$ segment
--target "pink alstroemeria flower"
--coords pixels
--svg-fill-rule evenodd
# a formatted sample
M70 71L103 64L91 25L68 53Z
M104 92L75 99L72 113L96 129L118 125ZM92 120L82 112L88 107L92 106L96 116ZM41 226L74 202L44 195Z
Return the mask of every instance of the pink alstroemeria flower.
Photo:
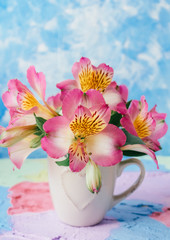
M160 150L160 144L157 140L164 136L167 131L168 127L165 121L166 115L167 114L156 112L156 106L148 112L148 105L146 101L144 96L142 96L140 101L134 100L132 101L127 114L121 119L121 123L124 128L130 133L141 138L148 148L154 151L156 151Z
M74 63L73 67L72 68L72 72L75 80L67 80L62 82L56 85L60 90L61 88L61 94L62 100L66 94L71 90L76 88L81 89L85 94L89 89L94 89L100 91L103 95L106 102L109 106L111 110L116 111L117 111L122 114L125 114L127 110L125 102L126 103L128 95L128 90L126 86L125 85L117 86L116 82L111 82L113 77L113 72L114 74L113 68L112 68L107 65L103 63L96 67L92 65L90 60L88 58L82 57L79 62Z
M4 103L4 104L8 109L10 113L11 119L12 121L22 116L23 115L35 113L38 115L47 119L58 115L45 101L45 95L46 83L44 74L40 72L41 73L36 73L35 68L36 67L32 66L27 70L27 74L28 82L29 82L31 86L44 102L45 106L39 103L39 102L35 97L33 93L23 84L17 79L13 79L8 82L8 91L7 91L2 95L2 99Z
M19 80L15 79L9 81L8 86L9 90L3 94L2 98L5 105L8 109L10 113L11 119L8 127L2 131L1 135L1 139L0 143L2 147L8 147L9 156L11 161L15 164L17 168L20 168L23 162L27 156L41 146L40 139L41 141L42 136L41 134L37 135L37 128L36 121L35 117L33 113L35 113L37 117L42 117L48 119L58 115L62 104L60 98L60 94L50 97L45 102L45 96L46 84L45 77L43 73L36 73L35 69L32 65L27 71L27 75L28 81L32 87L40 97L44 104L43 105L38 101L30 90L23 84Z
M3 147L8 147L8 151L10 159L17 168L20 169L24 160L25 160L28 155L40 147L40 143L39 146L38 147L34 147L35 143L37 140L38 136L36 135L35 134L37 130L37 126L35 125L31 125L19 126L20 124L15 121L15 123L11 125L10 125L5 129L6 128L1 128L0 133L0 146ZM39 141L40 142L40 138Z
M97 165L106 166L110 166L115 164L121 161L123 154L119 147L124 145L126 141L126 137L124 133L117 127L107 123L109 122L111 113L108 105L104 104L96 104L95 97L98 98L100 93L94 90L89 90L85 96L82 91L77 89L72 90L72 94L74 90L74 101L71 105L69 98L63 100L63 116L59 116L48 120L44 125L44 129L47 135L41 140L41 144L42 148L46 151L49 156L57 159L64 156L69 152L70 169L77 172L82 170L90 160L94 161ZM90 108L78 104L81 102L80 97L84 103L84 96ZM69 109L70 108L75 111L73 112ZM75 110L76 104L77 106Z

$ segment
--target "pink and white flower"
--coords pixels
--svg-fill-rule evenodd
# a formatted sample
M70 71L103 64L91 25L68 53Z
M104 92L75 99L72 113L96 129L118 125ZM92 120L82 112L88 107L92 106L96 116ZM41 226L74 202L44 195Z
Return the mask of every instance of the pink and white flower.
M57 113L52 109L48 105L45 101L45 95L46 83L44 74L40 72L41 73L36 73L35 68L36 67L32 66L27 70L27 74L28 80L30 84L43 101L45 105L45 106L39 103L39 102L31 91L23 84L17 79L13 79L8 82L8 91L7 91L2 95L2 99L4 103L4 104L9 110L11 117L11 121L12 121L23 116L23 115L36 113L36 114L40 116L48 119L52 117L57 116Z
M30 153L34 151L41 146L40 141L42 137L41 132L37 136L37 127L35 118L34 113L38 116L47 119L51 118L58 115L58 111L60 111L62 104L60 98L60 94L50 97L45 102L45 96L46 84L45 77L43 73L37 73L34 66L31 66L27 71L27 75L28 81L32 87L39 96L45 105L43 105L37 100L32 92L23 84L19 80L15 79L8 81L8 90L3 94L2 98L5 105L9 110L11 118L9 125L6 129L4 127L1 132L0 140L1 147L8 147L8 150L11 161L15 164L17 168L20 168L24 160Z
M132 101L127 113L121 120L122 125L127 131L133 135L137 136L142 139L146 146L154 151L158 151L160 148L160 144L158 140L159 139L164 136L167 131L168 127L165 121L166 115L167 114L156 112L156 106L148 112L148 105L146 101L144 96L142 96L140 101L134 100Z
M81 89L85 94L89 89L94 89L101 92L106 102L112 110L117 111L122 114L125 114L127 109L126 108L126 103L128 95L128 90L126 86L125 85L117 86L116 82L111 82L113 77L113 72L114 74L113 68L112 68L107 65L103 63L96 67L92 65L90 60L88 58L82 57L79 62L74 63L73 67L72 68L72 72L75 80L67 80L62 82L56 85L60 90L61 88L61 98L63 99L67 93L71 90L76 88Z
M94 161L96 165L107 166L111 166L121 161L123 155L120 147L124 145L126 141L126 135L117 127L108 123L110 119L111 112L107 104L96 104L95 95L96 95L98 99L100 93L94 90L87 91L87 95L84 95L82 91L76 89L71 91L74 92L74 102L70 105L71 111L68 107L70 102L69 103L66 97L63 102L63 116L59 116L48 120L44 125L44 129L47 135L41 140L41 147L47 152L50 157L57 159L64 156L69 152L70 169L77 172L82 170L90 160ZM85 106L80 104L82 103L87 105Z

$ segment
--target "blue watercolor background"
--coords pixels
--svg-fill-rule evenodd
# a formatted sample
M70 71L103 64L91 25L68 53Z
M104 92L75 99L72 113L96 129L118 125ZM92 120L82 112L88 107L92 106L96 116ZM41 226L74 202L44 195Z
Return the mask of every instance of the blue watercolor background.
M7 213L8 208L11 206L10 201L10 199L8 197L9 192L8 191L9 188L0 186L0 194L1 192L0 199L0 236L3 232L10 231L11 229L11 221L10 217Z
M35 65L36 69L45 73L47 81L47 96L54 94L58 91L55 87L56 83L68 78L72 78L71 68L74 62L79 60L81 56L89 57L95 66L103 62L114 68L115 72L114 79L119 84L125 83L129 88L129 99L140 99L141 95L145 95L151 109L156 103L158 111L167 113L167 123L170 123L170 89L169 85L170 65L170 1L160 0L142 1L122 0L118 1L114 0L93 0L72 1L64 0L29 0L25 1L21 0L0 0L0 96L7 88L7 83L9 79L18 78L27 86L26 73L27 68L31 65ZM9 116L0 98L0 125L7 126ZM170 131L161 141L163 149L159 154L164 155L170 155L169 141ZM0 148L0 158L7 157L7 150ZM42 151L31 156L38 157L43 156Z

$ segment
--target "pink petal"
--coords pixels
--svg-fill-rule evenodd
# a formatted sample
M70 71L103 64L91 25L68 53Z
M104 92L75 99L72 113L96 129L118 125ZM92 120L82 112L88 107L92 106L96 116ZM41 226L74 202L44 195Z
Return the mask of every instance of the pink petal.
M132 122L131 121L130 116L129 115L125 115L120 121L120 122L122 126L123 127L131 134L135 136L139 136L138 135Z
M150 113L151 112L147 113L145 118L145 122L147 125L150 131L153 132L155 129L156 125L156 121L152 118L152 114Z
M123 115L127 114L127 110L126 105L123 101L122 103L117 104L116 109L117 112Z
M72 68L72 72L75 79L79 84L79 73L83 70L81 69L86 69L88 67L89 70L93 68L92 67L90 59L83 57L82 57L79 62L74 63L73 67Z
M156 139L154 140L149 137L151 136L147 137L146 137L142 139L144 143L145 143L148 148L154 151L159 151L160 149L160 144Z
M44 129L46 133L53 136L57 136L58 135L58 131L61 129L66 127L69 126L69 122L68 119L67 119L63 116L60 116L52 118L48 120L47 120L43 126Z
M156 110L156 105L150 110L150 114L151 113L153 118L157 121L161 120L165 120L165 119L167 115L166 113L158 113Z
M59 158L67 154L70 146L74 137L72 132L69 127L69 123L67 119L65 117L61 116L57 117L55 117L46 121L44 125L43 124L44 129L47 134L48 135L43 138L42 137L41 143L42 149L47 152L48 155L53 158Z
M117 85L116 81L112 81L108 87L110 87L116 89L117 87Z
M56 96L52 96L47 99L47 103L52 109L56 110L60 108L62 106L61 95L59 92Z
M103 63L99 65L96 70L98 71L102 70L106 75L107 72L108 78L112 79L113 77L114 72L113 68L108 65L107 65L104 63Z
M58 89L59 88L61 91L61 100L63 100L66 95L69 91L73 89L78 88L78 85L76 81L74 80L69 80L71 79L67 80L61 82L56 85Z
M41 99L45 101L45 97L46 85L45 75L41 72L37 73L34 66L30 66L27 71L27 78L30 85L40 97Z
M91 117L92 115L89 109L81 105L79 106L78 107L75 112L75 115L79 118L85 115Z
M76 144L74 141L73 145L72 143L69 149L69 161L70 161L69 165L70 169L74 172L78 172L82 170L86 165L89 160L89 157L87 153L85 148L84 143L77 142Z
M155 128L150 136L150 137L153 141L157 141L155 140L162 138L166 133L168 129L168 126L165 121L166 115L165 113L158 113L156 110L156 104L150 111L149 113L154 120L155 120L156 124Z
M26 95L24 94L28 92L33 95L31 91L28 89L26 85L22 84L22 82L20 82L20 81L16 79L15 85L18 92L19 93L22 95Z
M70 162L69 166L72 172L78 172L82 170L86 165L89 159L88 155L86 155L86 161L82 161L79 159L78 158L76 155L72 155L69 151L70 155L69 158Z
M118 148L124 145L126 141L126 137L124 133L117 127L113 125L109 124L103 131L98 134L91 136L89 136L86 142L87 142L87 153L91 153L90 158L97 164L101 166L109 166L114 165L119 162L120 162L123 156L123 155L122 151Z
M10 109L8 108L16 107L18 106L17 97L17 93L14 91L5 91L7 92L3 93L2 98L2 100L4 104L6 107L6 108Z
M156 122L156 126L154 130L150 136L149 136L152 140L153 138L153 141L161 138L165 135L168 129L168 125L164 121L163 119L162 121Z
M141 100L139 103L139 107L141 110L140 111L140 115L144 118L145 118L148 112L148 104L145 99L145 96L143 96L142 95Z
M30 111L25 114L22 113L17 115L16 111L15 110L12 114L11 112L11 119L10 124L14 126L26 126L36 124L36 121L34 116L33 113L37 113L37 107L34 108L30 110L32 111Z
M126 102L127 102L128 96L128 89L126 85L120 85L119 87L118 85L118 90L120 94L124 100Z
M139 110L139 101L135 100L132 100L132 101L128 110L128 113L132 122L134 122L140 111Z
M30 148L30 135L29 137L22 140L18 142L12 146L8 148L8 151L10 159L17 168L20 169L24 161L28 156L30 154L37 149L39 148ZM36 135L32 136L35 137L35 136Z
M76 109L79 105L82 105L88 108L90 108L93 106L95 107L96 105L96 109L94 111L100 108L98 107L106 104L102 95L99 91L95 90L92 89L87 91L88 92L83 94L83 93L81 90L77 89L72 89L74 90L70 90L63 100L62 111L64 116L71 120L74 118L74 114Z
M117 90L116 92L116 89L110 86L109 87L108 86L103 94L103 96L106 102L111 108L113 110L115 110L117 105L118 104L122 102L123 102L121 96Z
M8 84L8 89L11 90L17 90L16 83L21 81L17 80L19 79L11 79L13 80L9 80L7 86Z
M145 145L139 144L135 144L131 145L126 145L122 147L121 148L122 152L124 150L130 150L144 153L148 155L153 159L157 166L157 169L159 169L158 162L156 158L156 157L155 153L151 150Z
M116 150L112 151L112 153L114 157L103 155L105 154L101 155L96 156L98 155L96 155L90 158L95 162L95 163L101 166L106 167L112 166L115 165L121 161L123 157L123 154L121 150L119 149L114 149Z
M62 112L63 112L63 116L64 116L70 120L72 120L74 116L75 110L77 109L78 105L81 105L83 93L81 90L77 89L73 89L72 91L71 89L65 97L63 101Z
M22 118L21 121L22 123L23 121L23 125L27 125L34 124L35 120L34 113L38 116L44 117L42 112L39 111L38 107L34 107L31 109L27 111L21 110L23 109L16 107L18 108L10 108L9 111L11 118L10 124L11 122L11 124L17 120L17 121L21 118Z
M107 124L109 123L111 115L111 111L108 105L106 104L102 105L97 105L90 108L90 112L91 112L93 116L96 116L98 120L99 120L99 119L103 121Z
M88 108L92 108L90 107L97 105L101 104L99 105L104 105L105 103L105 101L102 94L99 91L92 89L88 90L83 96L82 101L82 105Z
M14 107L18 107L18 106L17 98L18 92L16 85L16 83L20 80L14 79L13 79L9 81L8 84L8 88L9 90L4 93L3 92L2 99L4 104L8 109Z
M111 110L116 111L117 111L122 114L126 114L127 110L126 108L126 104L121 95L115 88L111 83L106 89L103 94L103 96L106 102L109 106Z

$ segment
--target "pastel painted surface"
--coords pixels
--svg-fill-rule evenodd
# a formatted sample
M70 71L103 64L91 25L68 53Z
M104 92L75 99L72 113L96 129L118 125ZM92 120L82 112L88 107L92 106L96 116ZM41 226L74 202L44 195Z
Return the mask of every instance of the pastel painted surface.
M170 157L157 157L160 165L160 170L156 170L156 167L152 161L145 157L142 160L147 171L144 181L140 187L130 197L119 204L109 211L107 213L103 221L99 224L93 227L82 228L70 227L60 222L55 212L51 201L47 179L47 164L46 159L28 159L20 170L12 170L12 165L9 159L3 159L0 163L0 240L7 240L12 239L23 240L27 239L32 240L46 240L67 239L74 240L85 239L89 240L93 238L101 240L106 239L110 239L128 240L137 239L141 240L146 239L163 239L168 240L170 237L170 194L169 190L170 168ZM124 191L137 177L138 173L135 167L128 167L121 177L118 180L116 186L116 192Z

